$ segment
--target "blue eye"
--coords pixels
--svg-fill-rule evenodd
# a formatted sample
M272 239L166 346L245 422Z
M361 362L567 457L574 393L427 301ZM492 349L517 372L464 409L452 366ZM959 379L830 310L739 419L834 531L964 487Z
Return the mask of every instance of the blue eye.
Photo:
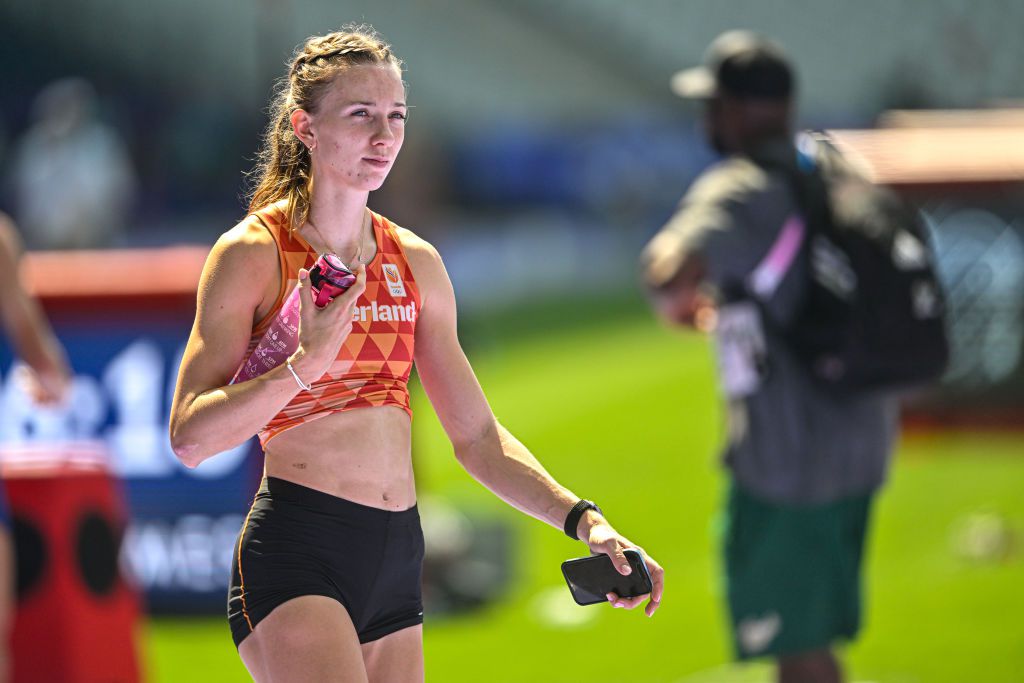
M353 117L354 116L364 116L362 117L368 116L368 112L364 109L360 109L352 112Z
M399 112L395 112L391 114L391 118L400 120L404 121L407 119L407 115L405 113Z

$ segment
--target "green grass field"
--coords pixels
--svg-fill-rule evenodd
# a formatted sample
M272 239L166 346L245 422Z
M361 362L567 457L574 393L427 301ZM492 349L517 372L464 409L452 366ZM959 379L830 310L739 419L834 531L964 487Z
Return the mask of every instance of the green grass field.
M482 517L503 519L516 530L516 579L500 601L472 614L427 620L425 638L428 681L465 682L698 683L771 680L768 668L758 665L741 668L730 666L717 565L717 506L725 481L714 459L722 428L708 345L701 338L660 328L634 301L633 312L622 306L534 310L526 328L518 311L501 319L476 319L463 326L471 357L496 414L536 454L556 478L579 494L598 500L615 525L659 559L668 572L665 602L655 618L605 607L577 608L572 604L559 571L560 561L586 553L582 545L504 505L460 470L425 398L417 395L416 454L421 493L442 496ZM869 546L866 626L859 640L843 652L852 680L882 683L1024 682L1024 435L930 434L904 438L890 482L879 499ZM149 621L145 637L149 681L248 681L222 619L163 619ZM996 514L1008 522L1017 542L1006 549L988 522ZM976 556L957 551L969 519L979 520L967 539ZM572 623L585 609L586 621Z

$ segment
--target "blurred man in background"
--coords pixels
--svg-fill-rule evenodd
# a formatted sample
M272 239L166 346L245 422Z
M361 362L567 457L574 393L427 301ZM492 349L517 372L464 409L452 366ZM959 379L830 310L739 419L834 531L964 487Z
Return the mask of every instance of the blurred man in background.
M97 98L94 87L84 79L68 78L51 83L37 97L33 106L34 123L15 146L11 168L16 215L28 246L33 249L65 249L102 247L114 244L123 233L127 214L136 193L136 177L123 141L115 130L98 119Z
M64 348L58 340L37 301L23 288L19 279L19 264L22 252L22 246L13 223L9 217L0 212L0 321L16 356L24 363L16 368L17 379L36 403L51 404L61 401L69 388L71 374Z
M36 402L46 404L61 401L68 390L71 375L63 347L57 339L36 301L22 287L18 278L18 264L21 253L21 246L12 222L0 212L0 318L3 328L17 355L26 364L16 367L16 380L22 383L26 391ZM14 609L15 564L13 558L14 549L10 531L10 516L5 489L0 481L0 682L7 681L10 668L8 649L8 636Z
M707 138L724 158L701 175L686 194L676 214L644 249L643 271L659 315L672 322L714 331L719 358L719 382L728 402L728 433L724 457L730 476L724 549L728 601L737 658L771 657L777 661L779 681L828 683L842 680L841 668L831 648L836 640L853 638L860 628L862 554L872 497L884 480L895 430L894 403L876 394L826 392L815 381L782 331L796 317L808 284L808 265L792 234L803 219L791 179L799 161L792 137L795 72L779 47L755 34L736 30L719 36L708 49L705 65L678 73L672 87L681 96L704 101Z

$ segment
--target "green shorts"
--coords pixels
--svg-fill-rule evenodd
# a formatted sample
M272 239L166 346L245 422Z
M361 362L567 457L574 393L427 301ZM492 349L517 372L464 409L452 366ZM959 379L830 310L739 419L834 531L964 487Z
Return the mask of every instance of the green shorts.
M760 500L741 490L734 483L729 495L724 541L725 569L735 652L738 659L794 654L827 648L836 640L853 638L859 629L861 613L861 569L865 537L872 498L870 494L822 505L798 506L774 504Z

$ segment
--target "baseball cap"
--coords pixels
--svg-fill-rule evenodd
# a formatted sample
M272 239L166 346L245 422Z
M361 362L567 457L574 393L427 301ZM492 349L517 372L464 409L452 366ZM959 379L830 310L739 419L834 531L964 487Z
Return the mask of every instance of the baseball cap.
M741 98L766 99L786 99L792 95L795 87L795 74L789 60L779 45L751 31L737 30L721 34L710 44L705 53L703 65L677 72L671 79L671 89L680 97L695 99L708 99L722 92Z

